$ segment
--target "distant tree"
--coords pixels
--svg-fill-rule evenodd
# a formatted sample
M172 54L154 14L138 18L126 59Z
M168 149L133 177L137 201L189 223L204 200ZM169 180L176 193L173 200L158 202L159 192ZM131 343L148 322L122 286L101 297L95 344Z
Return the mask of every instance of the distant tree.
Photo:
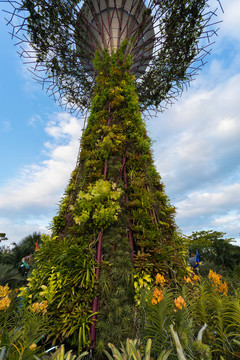
M22 260L32 254L34 254L36 246L41 243L41 234L36 232L32 233L34 234L29 235L24 238L18 243L12 243L11 246L2 246L0 249L0 285L4 285L8 283L12 287L18 286L26 280L26 276L29 271L29 267L28 269L23 265ZM6 238L5 234L0 234L1 238ZM26 259L26 262L33 261L30 259Z
M23 258L30 255L34 253L36 245L41 243L41 234L36 232L32 234L27 236L21 240L19 244L13 243L12 242L13 247L11 248L5 249L2 260L3 263L9 264L14 266L17 270L20 266Z
M23 278L19 271L12 265L8 264L1 264L0 262L0 285L3 286L7 284L12 288L18 286L23 283Z
M190 257L196 254L197 250L200 255L200 259L203 263L202 272L207 272L209 267L213 267L221 273L227 273L234 270L235 266L237 266L240 262L240 247L232 244L234 240L233 238L225 238L226 233L210 230L208 231L201 231L193 232L192 235L188 236L189 242L189 253Z
M6 238L6 233L0 233L0 242L6 240L8 240L7 236Z

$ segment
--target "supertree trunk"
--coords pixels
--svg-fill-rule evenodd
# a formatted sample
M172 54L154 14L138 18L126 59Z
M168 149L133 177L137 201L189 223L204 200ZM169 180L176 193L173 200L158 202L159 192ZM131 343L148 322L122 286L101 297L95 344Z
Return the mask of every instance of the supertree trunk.
M96 265L96 277L99 284L98 295L93 300L92 311L99 314L92 317L93 323L90 330L91 346L95 348L95 337L100 348L108 341L116 342L133 335L136 330L133 317L134 299L133 272L148 272L153 277L158 272L164 273L166 277L173 277L172 268L177 273L179 269L184 268L184 261L181 257L180 244L175 240L176 228L174 221L174 209L170 204L153 162L150 140L146 133L145 125L142 119L134 86L133 77L130 73L130 59L123 59L121 48L117 53L111 56L106 52L103 58L96 56L95 67L98 74L88 125L82 137L80 157L69 186L69 192L59 213L54 219L54 234L62 238L66 236L87 236Z
M133 338L139 330L133 285L134 275L142 276L147 273L154 279L156 273L161 273L171 281L184 274L185 264L183 253L184 246L176 235L177 230L174 220L175 209L170 205L159 176L154 165L151 150L151 142L146 133L145 125L142 119L134 86L134 79L130 72L131 63L130 58L123 58L124 49L120 48L116 53L110 56L107 51L102 55L97 55L95 59L95 67L98 74L88 124L82 136L80 155L65 195L61 203L58 215L53 219L52 236L44 241L36 256L36 268L31 281L36 285L28 288L28 293L39 300L39 294L43 296L42 301L48 298L44 292L39 292L39 287L50 288L56 276L70 288L62 295L63 289L55 279L55 292L48 304L48 312L52 316L54 336L64 341L72 335L82 339L78 349L88 347L97 351L97 359L101 359L101 354L109 341L117 345L128 337ZM70 298L69 291L74 293L68 306L63 301L57 302L55 298ZM64 273L65 258L71 264ZM46 276L49 264L53 270ZM78 313L74 314L73 307L79 308ZM60 251L67 252L64 258ZM53 251L54 247L64 249ZM74 263L74 250L77 254ZM77 278L77 282L71 283Z

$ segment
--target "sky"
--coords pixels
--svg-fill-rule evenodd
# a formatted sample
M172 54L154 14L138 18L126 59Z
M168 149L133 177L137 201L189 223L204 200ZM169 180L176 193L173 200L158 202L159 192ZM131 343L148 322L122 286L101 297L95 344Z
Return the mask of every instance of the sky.
M221 0L225 13L220 10L217 0L211 0L214 9L218 7L219 20L223 20L213 46L211 55L207 57L207 63L188 89L174 105L162 113L146 120L147 130L153 141L154 159L171 203L176 207L176 223L183 234L190 235L193 231L214 230L226 233L226 238L235 238L236 244L240 246L240 33L239 28L240 0ZM5 233L9 240L4 244L17 243L26 236L35 232L48 233L52 217L56 215L59 202L68 183L72 171L75 167L84 119L75 117L59 107L32 78L31 74L17 53L18 49L8 33L11 29L7 27L4 18L5 14L0 11L0 44L1 48L0 65L0 196L0 231ZM7 8L7 4L1 4L1 8Z

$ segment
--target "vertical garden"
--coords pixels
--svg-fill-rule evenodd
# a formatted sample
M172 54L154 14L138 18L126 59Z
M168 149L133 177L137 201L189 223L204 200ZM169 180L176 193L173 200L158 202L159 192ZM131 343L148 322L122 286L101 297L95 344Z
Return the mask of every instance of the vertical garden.
M32 302L42 302L48 299L48 310L54 317L55 335L64 337L79 331L80 326L87 344L95 345L95 332L97 349L104 348L108 341L118 344L126 338L136 336L137 331L141 331L136 309L134 286L134 275L141 279L145 274L154 279L157 273L164 274L171 282L186 273L186 269L184 246L178 238L174 221L174 208L170 205L159 176L154 165L151 150L151 143L142 119L132 76L130 72L131 58L124 59L125 44L111 57L107 51L101 56L97 54L95 60L97 77L88 124L82 136L79 160L60 206L59 214L53 219L52 238L46 238L36 255L36 263L27 293ZM71 301L69 295L74 292ZM41 292L41 287L47 290ZM98 312L97 316L91 314ZM76 283L71 281L76 278ZM70 305L72 311L68 311Z
M19 31L23 32L22 43L29 43L33 50L23 49L22 56L32 59L37 78L55 95L59 94L60 103L66 102L74 112L89 110L87 125L82 134L79 158L59 207L58 214L52 219L50 236L43 235L40 248L35 251L33 265L26 284L17 295L7 287L1 287L2 315L1 319L2 337L12 344L8 350L13 360L19 353L25 360L37 354L47 358L45 351L48 346L64 344L78 354L86 350L86 357L98 360L112 357L107 351L109 342L113 354L121 358L115 347L127 341L124 360L129 357L150 359L150 351L155 359L212 359L219 359L219 354L226 354L230 360L238 356L239 296L234 298L234 289L231 290L231 300L226 300L229 288L221 276L212 271L205 282L187 266L187 239L180 235L174 220L175 209L169 202L159 175L156 170L142 112L160 109L182 92L201 67L208 48L201 40L208 41L215 32L209 28L214 12L210 11L206 0L151 1L146 4L139 0L132 2L130 8L128 2L72 1L24 0L18 7L12 0L13 16L23 22L18 26L12 20L13 36L19 37ZM116 30L112 25L113 18L119 25L117 47L109 35ZM20 323L14 326L14 315ZM28 345L30 332L33 338ZM20 337L12 339L16 332Z

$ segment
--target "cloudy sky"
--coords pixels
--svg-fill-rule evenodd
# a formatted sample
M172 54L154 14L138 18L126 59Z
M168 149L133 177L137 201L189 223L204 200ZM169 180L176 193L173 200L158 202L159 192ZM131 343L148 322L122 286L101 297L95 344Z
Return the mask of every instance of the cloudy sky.
M212 53L207 59L207 63L191 86L171 108L153 118L147 120L148 131L154 142L153 146L156 165L166 187L166 192L177 211L176 220L177 224L184 234L189 235L192 231L209 230L225 231L227 237L234 237L240 246L240 33L239 28L240 0L222 0L224 15L219 8L219 19L223 19ZM83 123L83 119L74 117L58 107L34 81L19 57L9 34L10 28L5 26L4 13L0 13L0 43L1 47L0 68L0 109L0 232L6 233L10 243L19 241L34 231L47 232L52 217L56 214L59 202L76 162ZM211 0L215 7L219 7L217 0Z

